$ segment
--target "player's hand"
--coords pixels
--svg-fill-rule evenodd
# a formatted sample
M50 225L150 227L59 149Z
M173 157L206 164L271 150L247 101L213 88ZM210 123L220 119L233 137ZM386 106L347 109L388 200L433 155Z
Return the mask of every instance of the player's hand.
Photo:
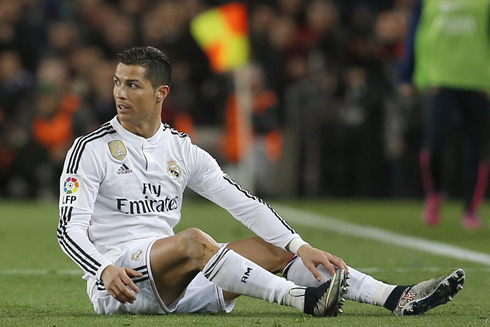
M310 271L319 282L320 282L322 278L321 274L317 268L319 265L323 265L332 276L335 274L335 270L334 266L341 268L348 272L348 268L342 259L331 254L327 252L314 248L309 245L304 245L299 248L297 253L301 258L304 264Z
M122 303L133 303L136 299L136 295L130 291L130 289L139 294L139 289L129 277L141 277L142 274L130 268L126 267L118 267L111 265L104 269L101 275L101 280L104 282L104 286L111 296L112 296L118 301Z

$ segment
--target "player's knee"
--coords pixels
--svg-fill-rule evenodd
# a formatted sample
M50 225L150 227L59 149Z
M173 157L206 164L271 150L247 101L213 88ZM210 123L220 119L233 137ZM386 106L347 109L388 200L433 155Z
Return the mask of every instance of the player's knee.
M215 253L219 250L219 246L215 240L210 236L201 230L197 228L190 228L185 230L181 234L181 238L187 250L187 254L191 259L195 259L209 256Z

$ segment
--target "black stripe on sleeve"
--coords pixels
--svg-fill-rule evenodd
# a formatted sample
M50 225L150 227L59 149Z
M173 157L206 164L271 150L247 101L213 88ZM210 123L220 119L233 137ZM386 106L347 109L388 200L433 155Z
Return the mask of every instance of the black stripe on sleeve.
M58 235L58 241L63 248L70 257L84 270L94 275L95 276L97 271L101 265L96 260L91 257L72 240L68 235L66 231L66 224L70 221L73 207L62 207L62 216L60 219L60 228L58 228L58 233L62 235Z
M253 195L247 190L243 189L241 185L240 185L234 181L226 174L224 174L223 177L224 179L234 186L242 193L249 198L263 204L268 207L271 211L288 230L293 234L297 233L296 232L292 227L290 227L284 219L267 203L263 200Z
M104 124L101 127L94 131L77 139L75 144L74 149L71 154L67 168L67 169L66 173L69 173L73 164L73 161L76 156L78 152L82 142L86 139L91 136L99 133L105 130L106 130L106 128L109 124L109 122Z
M84 258L82 254L77 252L75 248L67 242L67 238L71 240L68 236L66 232L66 225L70 220L73 207L64 207L63 221L63 225L61 227L61 234L58 238L61 245L62 244L64 249L69 253L70 257L78 263L81 267L83 269L89 272L94 272L94 276L100 265L100 264L87 255ZM92 259L92 263L88 261L87 262L87 258Z
M76 159L76 163L71 173L74 174L76 174L78 170L81 157L87 143L94 140L102 137L108 134L112 134L117 132L116 131L112 129L111 131L108 131L100 135L92 137L85 142L83 144L81 148L80 153Z
M183 132L179 132L179 131L173 128L169 125L167 124L163 124L163 131L169 130L171 134L176 135L182 138L190 137L189 136L189 135Z
M68 210L67 219L66 223L63 227L63 231L66 238L71 243L79 250L81 254L82 254L95 264L97 267L98 269L101 265L101 264L91 257L81 248L72 240L66 232L66 226L71 219L72 211L73 211L73 207L69 207Z
M106 123L96 130L86 135L81 137L77 140L72 153L71 154L68 165L67 164L67 169L66 173L73 173L74 168L77 161L81 156L86 143L92 140L100 137L106 135L110 131L114 131L113 127L108 123ZM99 134L104 133L101 135Z
M95 276L96 274L97 269L94 268L90 266L87 266L88 263L84 260L76 253L74 253L72 249L68 247L66 243L62 238L58 238L58 241L70 258L76 263L85 271Z

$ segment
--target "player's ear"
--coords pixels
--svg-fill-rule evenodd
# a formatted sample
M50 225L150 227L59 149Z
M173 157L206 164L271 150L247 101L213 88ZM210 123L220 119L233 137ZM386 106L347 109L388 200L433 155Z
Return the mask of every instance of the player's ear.
M170 89L168 85L162 85L158 87L156 91L157 102L163 102L168 95L170 91Z

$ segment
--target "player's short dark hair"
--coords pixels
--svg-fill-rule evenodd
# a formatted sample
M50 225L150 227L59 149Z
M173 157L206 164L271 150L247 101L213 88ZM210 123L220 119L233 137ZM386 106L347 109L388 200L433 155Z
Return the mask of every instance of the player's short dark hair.
M171 74L171 66L169 60L163 52L151 46L144 47L135 47L124 51L118 55L120 62L126 65L132 65L144 67L146 71L145 76L150 82L154 90L161 85L166 85L170 86Z

